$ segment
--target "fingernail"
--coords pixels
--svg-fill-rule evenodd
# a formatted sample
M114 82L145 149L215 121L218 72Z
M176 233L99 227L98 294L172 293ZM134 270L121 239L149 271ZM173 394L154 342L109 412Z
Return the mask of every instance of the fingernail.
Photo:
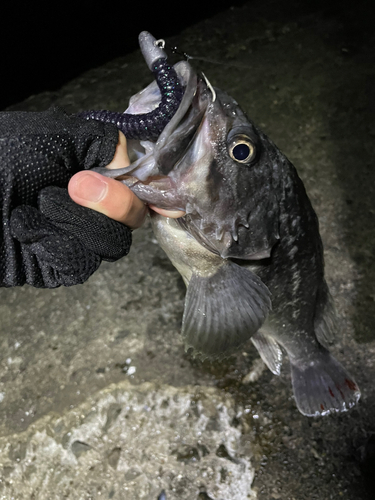
M94 175L88 173L86 174L82 174L76 181L75 186L76 184L75 194L80 198L87 201L97 203L103 199L107 191L108 187L107 183Z

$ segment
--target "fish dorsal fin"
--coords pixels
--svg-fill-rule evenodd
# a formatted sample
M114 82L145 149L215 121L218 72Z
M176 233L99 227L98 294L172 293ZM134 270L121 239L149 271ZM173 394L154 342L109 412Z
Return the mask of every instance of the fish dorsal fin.
M236 350L244 343L261 327L271 308L270 292L258 276L249 270L230 261L225 261L212 276L204 276L193 273L188 286L185 302L182 331L186 349L193 349L193 354L203 359L221 359L228 356Z
M266 365L272 373L276 375L280 375L280 371L282 363L282 352L280 347L276 340L262 332L263 331L258 331L251 339L254 345L258 351L261 358Z

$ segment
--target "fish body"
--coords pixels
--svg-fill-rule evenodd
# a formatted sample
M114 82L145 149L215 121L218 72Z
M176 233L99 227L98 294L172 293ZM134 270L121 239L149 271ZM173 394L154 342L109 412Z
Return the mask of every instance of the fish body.
M175 220L151 214L152 226L159 243L182 276L187 287L182 332L185 347L203 359L220 359L231 354L251 338L264 361L273 373L279 374L284 348L290 361L294 394L298 408L305 415L313 416L348 410L359 400L360 392L354 380L327 349L334 339L336 320L333 304L324 276L323 252L317 217L295 168L273 143L245 114L234 99L218 89L213 89L193 71L189 63L181 62L175 68L186 91L179 110L156 142L137 142L129 145L134 154L134 163L120 172L110 172L120 178L145 202L167 209L184 210L187 216ZM147 112L157 105L159 94L154 83L131 100L128 112Z

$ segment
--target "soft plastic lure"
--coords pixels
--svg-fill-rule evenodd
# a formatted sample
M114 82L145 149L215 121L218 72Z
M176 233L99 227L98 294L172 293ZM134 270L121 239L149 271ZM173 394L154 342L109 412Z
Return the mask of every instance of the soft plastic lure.
M128 139L149 140L156 140L169 122L179 107L184 94L184 88L179 81L177 74L173 67L167 61L167 56L160 43L149 33L144 31L139 34L139 40L140 48L148 66L155 76L156 81L161 93L161 100L159 105L153 110L147 113L138 114L134 114L115 112L107 110L97 110L85 111L78 114L81 118L92 119L107 123L113 123Z

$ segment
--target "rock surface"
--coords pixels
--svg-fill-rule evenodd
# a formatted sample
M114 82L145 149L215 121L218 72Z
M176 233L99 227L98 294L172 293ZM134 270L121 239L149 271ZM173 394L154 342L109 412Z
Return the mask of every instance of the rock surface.
M168 500L181 499L337 500L363 500L373 498L375 457L375 325L374 204L375 194L374 143L374 38L371 20L358 4L336 10L318 2L283 6L281 1L253 1L192 26L169 43L198 58L191 63L205 72L212 84L230 93L296 165L319 217L325 252L327 278L340 316L342 334L333 352L355 377L363 393L358 406L348 413L312 420L299 414L293 401L287 363L278 378L263 368L251 344L224 363L200 363L184 353L179 335L184 297L184 284L156 242L148 224L136 232L130 256L112 264L105 263L86 284L69 289L37 290L28 287L0 290L0 499L156 499L163 487ZM129 97L151 82L151 76L138 51L85 73L56 92L33 96L11 109L40 110L57 103L70 112L93 108L126 109Z
M168 490L168 499L191 499L200 491L214 498L229 498L236 500L251 498L251 486L254 474L248 456L241 456L241 428L233 410L233 399L214 388L188 386L181 388L145 383L134 387L128 380L110 386L62 416L48 415L18 435L16 444L7 438L0 438L1 456L4 474L10 479L3 481L3 498L50 500L65 498L78 499L87 498L108 498L117 499L130 498L137 500L156 498L163 489Z

